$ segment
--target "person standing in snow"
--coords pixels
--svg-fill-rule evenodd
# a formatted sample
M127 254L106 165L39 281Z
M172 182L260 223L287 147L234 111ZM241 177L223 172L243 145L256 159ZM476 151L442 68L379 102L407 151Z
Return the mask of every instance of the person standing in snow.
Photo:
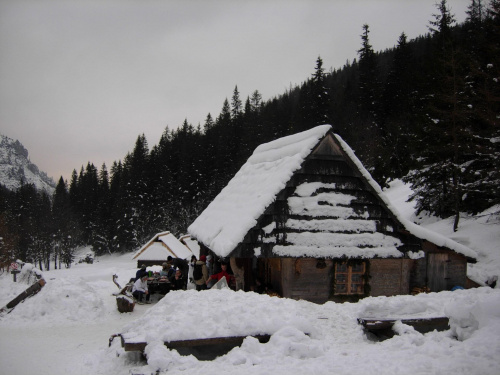
M207 289L207 287L206 283L209 277L207 265L206 267L206 256L202 255L200 258L195 264L193 271L193 276L194 282L196 286L196 290L198 291ZM198 279L197 276L200 276ZM199 274L201 273L201 277Z
M149 303L150 295L148 289L147 281L148 275L144 275L135 282L132 289L132 295L141 305L144 295L146 296L146 303Z

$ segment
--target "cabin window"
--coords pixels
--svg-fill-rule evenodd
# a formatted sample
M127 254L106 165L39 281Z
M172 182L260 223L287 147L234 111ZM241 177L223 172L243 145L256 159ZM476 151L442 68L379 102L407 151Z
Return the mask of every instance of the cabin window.
M357 263L350 264L346 263L336 263L335 274L335 294L340 295L364 294L364 276L366 268L365 266L365 262L361 262Z

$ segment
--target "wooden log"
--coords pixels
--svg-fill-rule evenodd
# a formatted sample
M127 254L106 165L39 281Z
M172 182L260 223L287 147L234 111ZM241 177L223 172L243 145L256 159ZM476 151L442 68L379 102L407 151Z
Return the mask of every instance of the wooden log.
M15 306L27 298L39 292L44 285L45 285L45 281L44 279L40 279L40 280L32 285L7 304L6 307L10 309L14 308Z
M38 293L45 284L46 283L44 279L41 279L35 283L28 288L17 296L17 297L10 301L7 305L0 309L0 314L2 314L6 312L8 313L9 312L16 306L27 298L34 295L34 294Z

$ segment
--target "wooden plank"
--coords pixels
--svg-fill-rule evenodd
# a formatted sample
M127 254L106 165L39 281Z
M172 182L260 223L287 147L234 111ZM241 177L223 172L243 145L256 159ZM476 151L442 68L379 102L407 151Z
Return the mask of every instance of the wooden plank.
M174 349L188 347L199 347L224 344L230 344L236 346L241 345L243 341L247 336L232 336L230 337L221 337L200 339L182 340L177 340L165 342L165 346L166 346L170 349ZM125 351L144 351L147 344L146 342L129 342L121 335L121 340L122 346ZM250 335L258 340L262 343L268 342L270 338L270 335Z

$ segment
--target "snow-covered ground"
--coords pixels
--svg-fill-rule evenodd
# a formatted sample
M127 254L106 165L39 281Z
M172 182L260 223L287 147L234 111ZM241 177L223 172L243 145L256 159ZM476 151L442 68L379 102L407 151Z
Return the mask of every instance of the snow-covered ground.
M10 313L0 318L0 374L155 374L158 369L160 374L309 374L500 374L500 289L483 288L406 296L367 298L358 303L326 303L322 305L229 290L189 291L173 292L151 305L136 305L132 313L119 314L113 294L119 289L112 283L112 275L117 274L119 283L124 285L137 271L131 254L100 257L94 264L75 264L69 269L43 271L46 284L40 293L19 305ZM393 205L398 208L402 216L470 247L479 254L478 263L469 268L470 275L480 283L500 273L500 224L499 217L485 214L474 218L463 217L458 233L452 233L450 221L426 217L413 218L413 207L405 201L410 191L398 180L386 192ZM192 356L181 356L160 343L166 340L264 333L273 335L268 343L263 344L248 336L241 346L212 361L200 361ZM370 341L356 321L358 317L395 318L428 317L449 316L451 324L450 331L421 334L403 324L396 324L394 338L381 342ZM112 334L126 332L143 337L149 344L146 349L147 361L132 353L125 353L116 338L108 348L108 340ZM29 286L22 282L12 283L12 276L3 274L0 278L0 307L4 305Z

